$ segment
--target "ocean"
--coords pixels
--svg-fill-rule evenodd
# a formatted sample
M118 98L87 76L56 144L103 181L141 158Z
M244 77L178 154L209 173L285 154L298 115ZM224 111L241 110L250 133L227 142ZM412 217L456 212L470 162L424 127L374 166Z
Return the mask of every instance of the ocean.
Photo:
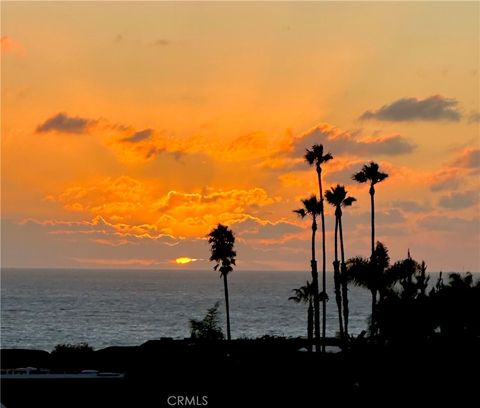
M111 346L139 345L148 340L166 337L181 339L189 336L189 320L203 318L208 308L212 307L217 300L221 302L221 312L222 324L224 317L224 303L223 282L215 271L105 270L71 269L3 269L1 273L1 348L30 348L51 351L57 344L86 342L96 349ZM234 271L229 276L229 285L232 338L253 338L268 335L292 337L306 336L307 306L288 300L293 288L304 285L309 276L308 272L250 271ZM367 328L367 321L370 311L370 293L363 288L350 287L349 293L350 307L350 332L356 335ZM333 288L333 273L327 273L327 292L330 298L327 307L327 336L335 336L338 324Z

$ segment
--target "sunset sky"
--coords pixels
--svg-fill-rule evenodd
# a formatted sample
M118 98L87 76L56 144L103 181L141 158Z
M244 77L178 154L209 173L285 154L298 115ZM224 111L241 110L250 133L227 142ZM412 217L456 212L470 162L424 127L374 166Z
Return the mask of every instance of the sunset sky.
M358 201L343 213L347 257L370 254L370 214L368 186L352 183L351 175L373 159L391 176L376 189L377 238L388 246L393 261L407 255L408 248L415 259L426 261L430 271L480 271L480 134L479 71L480 3L237 3L1 2L2 267L93 267L211 269L206 235L218 222L230 225L237 237L238 269L309 270L310 225L291 211L300 207L300 200L318 191L315 172L302 159L305 148L320 142L335 158L325 166L325 188L342 183ZM326 208L328 265L333 261L333 208Z

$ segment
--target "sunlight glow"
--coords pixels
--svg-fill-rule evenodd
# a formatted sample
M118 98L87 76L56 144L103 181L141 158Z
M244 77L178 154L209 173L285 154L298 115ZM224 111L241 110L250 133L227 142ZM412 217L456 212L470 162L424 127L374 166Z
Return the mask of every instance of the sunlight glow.
M176 258L175 262L178 264L186 264L197 261L197 259L193 259L188 257L178 257L180 258Z

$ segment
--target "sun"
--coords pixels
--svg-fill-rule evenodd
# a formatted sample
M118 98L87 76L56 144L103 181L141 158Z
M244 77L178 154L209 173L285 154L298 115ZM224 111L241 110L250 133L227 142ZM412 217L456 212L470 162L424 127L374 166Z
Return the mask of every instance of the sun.
M175 261L178 264L186 264L197 261L197 259L195 259L187 257L178 257L180 258L176 258Z

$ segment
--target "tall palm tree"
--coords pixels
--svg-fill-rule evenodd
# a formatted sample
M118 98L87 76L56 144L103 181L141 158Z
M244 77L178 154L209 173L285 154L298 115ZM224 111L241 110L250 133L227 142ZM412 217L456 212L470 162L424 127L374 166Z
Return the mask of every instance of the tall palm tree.
M294 295L288 298L292 300L297 303L303 303L308 304L307 315L307 331L308 347L310 351L313 343L313 327L314 323L313 316L313 303L314 295L313 286L308 280L305 285L295 289L293 289Z
M311 254L311 262L312 287L314 298L314 319L315 341L315 347L317 352L320 351L320 319L319 308L320 300L318 288L318 272L315 251L315 237L317 229L317 217L321 212L321 202L317 200L317 196L313 195L310 198L302 200L303 208L294 210L302 219L310 215L312 219L312 231Z
M352 177L352 179L360 183L365 183L370 182L370 187L369 192L371 199L371 256L373 256L375 249L375 218L374 211L375 207L374 205L375 185L385 180L389 174L379 171L379 165L372 161L368 164L365 164L359 172L355 173Z
M334 158L330 153L324 154L323 145L314 144L311 149L307 149L304 158L310 166L314 165L316 170L319 188L320 205L321 213L322 241L322 316L322 351L325 352L326 322L326 303L327 299L326 288L326 258L325 235L325 222L323 201L322 174L322 165L332 159Z
M337 186L326 191L325 198L329 204L335 207L335 216L336 220L335 227L335 259L333 263L334 269L334 278L336 299L339 316L340 333L342 337L348 338L348 295L344 246L342 222L342 207L347 207L352 205L357 200L353 197L347 197L347 192L344 186L337 185ZM340 264L338 257L338 233L340 233L341 263L341 271ZM342 320L342 305L343 307L343 323Z
M216 262L214 270L220 270L220 277L223 277L226 309L227 329L227 339L231 341L229 304L229 298L227 276L233 269L232 265L235 265L235 260L236 252L234 249L235 237L232 231L228 227L221 224L218 224L208 235L208 242L211 246L211 255L209 260Z

